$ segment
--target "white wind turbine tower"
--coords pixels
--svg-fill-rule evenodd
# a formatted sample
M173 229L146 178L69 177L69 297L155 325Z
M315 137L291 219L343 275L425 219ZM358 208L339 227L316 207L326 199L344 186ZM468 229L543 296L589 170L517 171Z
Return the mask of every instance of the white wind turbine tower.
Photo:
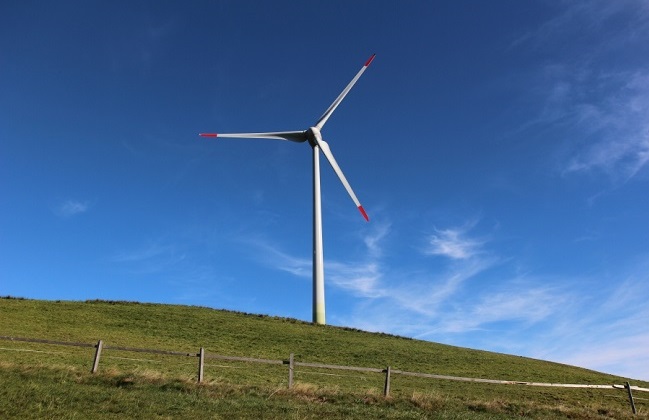
M303 131L268 132L248 133L200 133L199 135L204 137L249 138L255 138L281 140L286 140L300 143L308 141L312 148L313 164L313 322L319 324L325 324L324 276L321 201L319 152L322 151L366 221L370 221L368 217L335 159L327 142L324 141L321 135L321 130L329 118L351 89L374 59L374 53L356 75L313 126Z

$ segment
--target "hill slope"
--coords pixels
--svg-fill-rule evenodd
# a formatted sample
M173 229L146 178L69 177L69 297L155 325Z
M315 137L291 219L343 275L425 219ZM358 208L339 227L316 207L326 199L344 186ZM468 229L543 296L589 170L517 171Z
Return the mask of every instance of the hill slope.
M380 368L387 366L407 371L457 376L521 381L587 384L623 384L627 379L560 364L342 328L317 326L294 320L183 306L94 301L90 302L55 302L0 298L0 335L91 343L101 339L110 345L171 350L197 353L199 346L215 354L285 360L293 352L297 361ZM279 395L288 406L281 414L268 412L271 417L282 417L303 404L313 409L311 398L340 399L343 412L353 407L362 412L348 412L342 417L383 416L376 413L362 413L363 409L403 404L425 418L453 406L453 412L465 410L473 415L502 416L521 414L554 417L548 413L573 416L628 415L630 410L624 391L573 390L465 383L394 376L392 384L392 399L385 401L380 396L384 378L379 374L350 374L314 369L296 371L298 393L311 395L305 400L286 391L286 366L262 366L243 363L208 363L205 374L211 391L190 384L196 377L195 360L176 357L107 352L100 369L107 384L115 385L114 377L133 376L131 380L158 390L174 381L181 381L178 387L192 389L199 394L248 387L260 396L261 406L270 409L268 395ZM92 360L91 348L73 348L0 341L0 367L6 371L3 378L26 375L36 381L50 382L67 370L75 371L75 386L95 386L102 376L88 377L86 372ZM232 398L245 400L250 393L237 391ZM524 412L512 413L511 406L525 407ZM397 407L393 414L396 419L403 409ZM634 385L649 387L647 383L632 381ZM41 367L38 373L31 369L35 364ZM122 386L114 387L116 392L125 392ZM336 405L324 404L328 410ZM368 398L375 403L361 402ZM226 414L213 412L218 417ZM316 411L314 417L323 415ZM135 416L147 415L133 412Z

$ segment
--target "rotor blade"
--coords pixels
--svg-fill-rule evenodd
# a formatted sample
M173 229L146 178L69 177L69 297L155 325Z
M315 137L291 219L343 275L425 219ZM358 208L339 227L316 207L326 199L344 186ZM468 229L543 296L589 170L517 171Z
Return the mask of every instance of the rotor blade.
M272 132L250 133L199 133L200 136L214 138L218 137L233 138L258 138L265 139L284 140L296 142L303 142L308 140L304 131L287 131L285 132Z
M350 196L366 221L370 221L367 214L354 193L351 187L339 166L336 161L329 147L328 143L321 139L317 141L318 145L336 173Z
M324 113L316 123L316 127L320 129L323 127L331 115L345 97L373 60L376 54L373 54L366 62L364 65L352 80L335 100Z

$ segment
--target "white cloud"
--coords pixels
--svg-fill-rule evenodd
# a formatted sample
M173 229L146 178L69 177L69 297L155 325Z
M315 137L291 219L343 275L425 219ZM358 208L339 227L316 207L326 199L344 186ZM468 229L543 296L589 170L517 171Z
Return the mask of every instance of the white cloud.
M561 44L561 48L567 48L566 40L575 39L590 39L606 32L606 36L604 41L597 37L598 43L595 48L602 50L615 49L618 45L635 40L640 40L649 30L649 9L645 0L614 1L602 0L573 0L562 4L562 11L536 28L521 36L512 43L511 47L518 47L523 45L528 49L530 43L534 48L541 49L548 43ZM616 19L627 23L616 25L614 30L606 26L609 22ZM586 48L595 46L591 42Z
M606 77L605 83L589 83L591 89L594 84L600 92L608 97L595 103L581 104L575 116L575 124L587 127L594 131L592 139L575 153L568 163L565 172L580 172L598 169L609 173L618 174L626 180L632 177L645 166L649 159L649 122L646 117L649 113L649 72L642 71L631 75L625 73L611 74ZM584 90L590 88L584 85L578 88Z
M261 263L292 274L299 277L308 278L312 278L312 261L309 259L301 258L292 256L280 250L278 246L272 244L258 237L252 238L240 238L239 240L251 246L255 247L259 252L252 253Z
M644 45L649 34L649 9L643 1L610 2L606 1L575 1L566 3L563 11L514 43L513 48L534 48L549 54L549 62L537 75L534 81L529 81L523 86L528 92L533 91L540 95L542 104L538 117L523 125L524 130L533 128L557 137L563 150L559 163L559 171L565 175L596 172L603 173L615 181L626 182L647 166L649 159L649 77L646 60L627 60L619 56L620 52Z
M137 262L154 259L159 257L163 257L172 253L173 253L173 247L169 245L165 245L159 242L152 242L147 245L134 250L119 252L111 259L116 262Z
M495 259L477 259L457 265L444 274L431 274L427 273L423 275L411 276L409 281L405 283L390 282L393 286L388 295L403 309L411 313L416 313L428 317L436 317L441 312L447 309L448 303L457 301L455 297L463 288L468 281L475 278L493 266Z
M61 217L67 218L75 216L84 213L88 211L90 207L89 203L86 201L68 200L58 205L55 209L55 213Z
M390 223L378 223L362 237L367 249L367 257L360 261L345 262L332 260L325 260L325 275L332 285L350 291L356 295L364 297L379 297L385 293L380 284L382 274L378 258L382 255L382 242L390 232ZM239 239L249 245L253 246L262 252L253 253L261 263L303 278L312 278L312 260L291 256L278 247L258 237Z
M452 228L439 230L435 228L436 234L428 236L428 246L424 249L423 254L443 256L456 260L463 260L471 258L481 253L481 249L485 241L468 237L467 234L474 226L476 222L470 222L459 228Z
M596 341L585 341L579 346L561 354L551 355L559 361L569 364L588 367L595 370L611 373L630 378L649 380L649 374L649 338L649 333L635 333L628 335L611 339L610 336L605 336Z
M462 232L457 230L448 229L446 230L437 230L437 235L431 235L429 238L429 243L430 247L425 251L427 254L445 256L454 259L467 259L473 256L480 246L482 244L474 240L468 239L462 237Z
M346 264L338 262L331 262L326 265L326 274L333 285L349 291L358 296L370 298L377 298L385 295L386 291L381 287L380 282L382 275L381 271L377 263L371 262L363 264Z
M460 312L451 313L439 322L438 331L444 333L465 333L488 327L493 324L504 322L516 322L522 324L518 328L540 322L556 314L557 310L569 300L567 296L556 290L546 289L529 285L518 284L516 288L509 286L509 290L486 294L473 305L469 304L465 309ZM516 284L517 280L508 280L506 284Z
M128 268L130 272L141 274L148 274L173 271L176 268L186 259L186 254L178 249L178 245L166 244L161 241L152 241L146 245L132 250L119 252L111 257L112 262L123 264Z
M541 303L538 314L542 316L540 321L534 320L534 333L523 336L519 333L514 335L516 343L509 345L509 352L555 361L638 379L649 379L649 334L646 329L649 324L649 308L646 304L649 294L647 270L649 264L644 260L625 268L620 266L614 280L601 275L595 278L564 278L561 283L572 285L573 289L550 289L548 295L536 301L532 300L532 306ZM534 283L549 282L549 279L537 278ZM588 283L604 285L596 288L587 287ZM548 312L544 312L543 302L547 305Z
M374 230L367 234L363 239L368 251L372 257L377 258L382 255L382 249L381 247L383 239L389 234L391 227L391 223L382 223L378 222L380 223L375 224Z

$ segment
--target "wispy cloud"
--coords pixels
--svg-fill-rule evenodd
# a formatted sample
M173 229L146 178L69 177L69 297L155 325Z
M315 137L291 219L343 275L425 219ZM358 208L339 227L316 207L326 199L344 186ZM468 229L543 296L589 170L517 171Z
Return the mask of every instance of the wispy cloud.
M385 292L381 283L382 274L380 258L383 254L382 243L388 235L390 230L390 223L377 223L373 228L366 232L362 239L366 247L367 252L362 260L346 261L326 260L325 265L325 273L331 285L350 292L358 296L373 298L383 296ZM298 277L307 278L312 278L312 260L293 256L281 250L280 247L258 237L242 239L247 245L254 246L259 252L253 253L261 263L292 274Z
M575 0L567 2L562 2L561 7L557 14L535 28L529 30L510 44L514 48L524 45L539 49L545 48L548 43L558 44L557 48L570 48L571 45L566 44L566 40L577 39L585 39L589 41L597 41L596 46L593 42L582 47L583 53L590 53L590 49L607 50L614 49L621 44L637 41L643 41L643 37L649 32L649 9L645 0L630 0L613 2L605 0ZM599 36L605 34L604 40Z
M373 230L366 234L366 235L363 239L368 251L373 258L378 258L382 256L382 242L389 233L391 229L391 223L381 223L379 222Z
M118 252L109 259L114 262L123 264L133 272L141 274L146 274L155 273L172 270L172 267L176 266L186 258L185 253L179 250L176 246L159 241L152 241L145 245L140 247L125 251Z
M168 256L174 252L173 247L169 245L165 245L157 241L153 241L146 245L139 248L128 251L122 251L113 256L112 260L116 262L137 262L155 259L161 257Z
M227 280L227 275L220 271L212 263L197 259L194 252L187 252L188 248L187 237L175 237L171 234L170 237L152 239L141 245L118 251L107 259L122 273L122 282L137 281L141 285L148 284L151 288L144 299L149 299L157 293L159 288L164 288L166 293L176 294L174 300L181 302L191 301L195 303L202 302L208 305L213 304L215 298L225 299L222 289L223 282ZM113 287L112 292L118 294L123 292L117 287Z
M383 275L379 266L376 262L370 262L359 264L348 264L337 262L332 262L327 265L327 270L329 278L334 285L342 289L349 291L357 296L372 298L383 297L386 293L380 282Z
M631 75L623 73L610 74L598 85L593 80L590 84L607 97L595 103L581 104L575 107L576 111L574 117L575 124L583 126L594 132L589 142L574 152L565 169L565 173L601 170L607 173L620 176L625 180L630 179L645 166L649 159L649 122L646 117L649 113L649 72L639 71ZM576 88L582 90L589 89L585 85Z
M255 247L257 252L252 254L262 264L273 267L279 270L287 272L298 277L309 278L312 276L312 261L309 259L295 257L285 252L281 251L279 246L273 244L267 240L257 236L253 237L239 238L239 241L244 243L248 246Z
M649 346L649 333L639 333L613 339L609 335L604 336L597 342L589 342L583 341L581 346L568 352L549 356L555 360L569 364L588 367L596 370L613 373L626 377L647 380L649 376L649 354L646 350Z
M569 303L559 316L551 317L552 322L544 325L544 331L529 340L526 352L532 356L558 361L625 376L647 380L649 376L649 354L646 350L649 346L649 333L646 326L649 325L649 307L645 304L649 292L646 262L641 262L627 267L620 267L619 271L621 282L604 278L581 280L602 283L611 283L608 287L573 293Z
M469 237L468 232L475 226L475 221L472 221L458 228L435 229L436 233L428 236L428 245L423 251L425 254L430 255L442 256L458 260L463 260L471 258L480 253L484 241L479 239Z
M619 66L619 51L630 50L632 45L645 46L649 30L649 9L643 1L610 2L606 1L576 1L565 3L563 12L514 42L514 49L523 46L551 52L550 61L536 76L536 82L527 82L526 89L531 85L536 87L542 103L539 115L527 124L527 128L551 128L554 135L561 137L564 150L559 166L560 172L565 175L596 172L603 173L615 180L625 182L633 177L649 163L649 123L646 117L649 113L649 73L646 60L625 60L626 66Z
M511 323L519 323L519 329L525 325L531 325L542 321L556 314L557 310L566 304L567 296L557 290L532 285L531 283L525 286L511 287L512 284L517 284L516 279L512 279L504 283L509 283L509 290L492 293L486 293L473 304L469 303L464 310L452 312L442 318L438 323L437 332L442 333L465 333L481 329L503 328L504 327L494 327L497 323L507 322L511 327Z
M441 273L430 270L415 276L411 275L409 281L405 283L389 282L394 285L389 295L403 310L431 318L439 316L440 312L447 310L448 302L458 302L457 295L465 286L467 282L473 279L493 266L495 260L490 258L476 259L456 265Z
M504 286L495 291L488 290L478 294L469 293L467 284L456 277L447 280L446 284L453 284L437 294L431 291L437 287L431 283L429 294L424 294L425 289L422 284L402 284L398 287L386 290L386 294L377 299L365 300L357 304L358 310L341 319L341 323L373 331L389 332L421 339L524 355L534 351L534 346L528 343L536 336L529 331L547 327L554 321L561 318L567 303L574 301L571 292L557 288L537 286L534 281L522 281L518 278L500 279ZM464 280L476 281L485 278L489 271L485 268L468 274ZM547 348L547 343L543 344L535 341L536 348Z
M54 210L57 215L64 218L68 218L87 212L90 208L90 202L71 199L63 202L58 205Z

